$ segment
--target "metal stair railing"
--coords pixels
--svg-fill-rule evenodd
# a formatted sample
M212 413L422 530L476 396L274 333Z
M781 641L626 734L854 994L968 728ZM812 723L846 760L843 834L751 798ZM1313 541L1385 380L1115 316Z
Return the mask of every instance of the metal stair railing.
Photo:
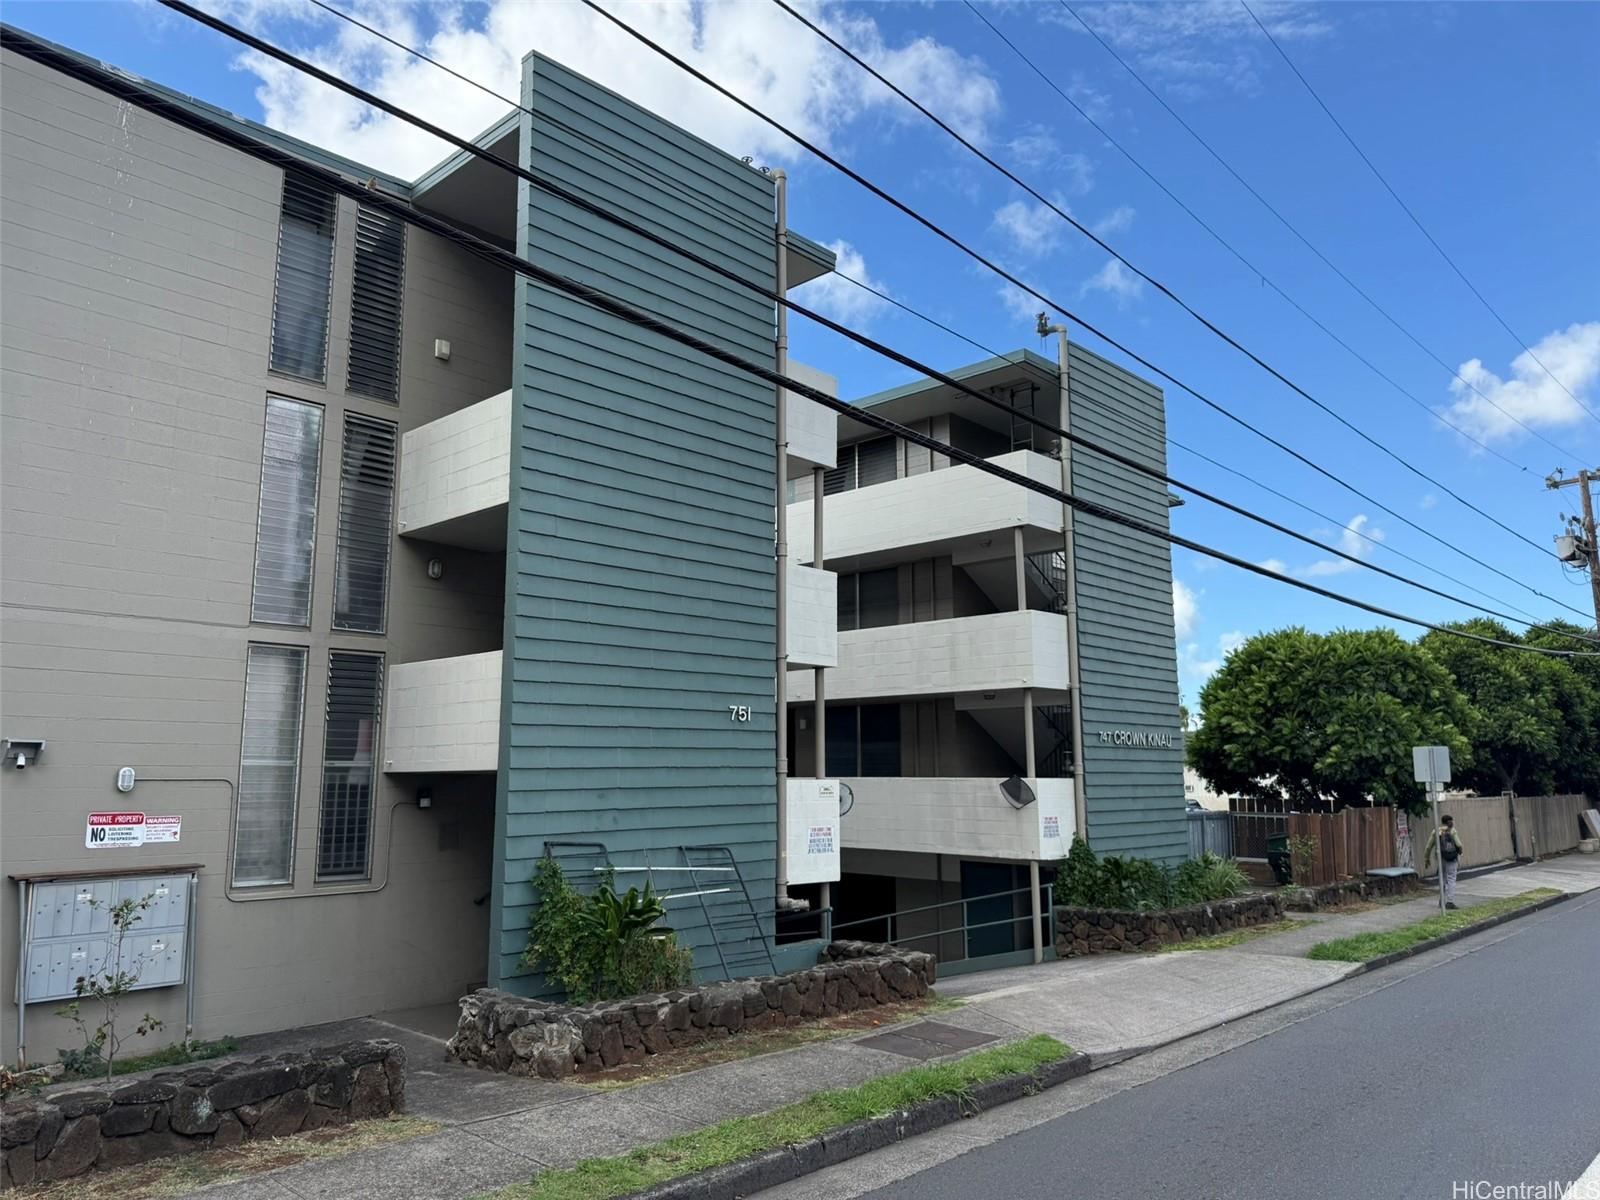
M711 943L724 977L732 978L742 974L774 974L776 970L771 947L731 849L725 846L681 846L680 848L710 933Z

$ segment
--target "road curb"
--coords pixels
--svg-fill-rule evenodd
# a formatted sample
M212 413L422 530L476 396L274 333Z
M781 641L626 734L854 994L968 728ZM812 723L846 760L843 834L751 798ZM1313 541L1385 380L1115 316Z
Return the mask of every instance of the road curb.
M967 1096L936 1098L886 1116L854 1122L802 1142L776 1148L724 1166L686 1175L628 1195L624 1200L736 1200L962 1120L1086 1075L1091 1068L1088 1054L1075 1053L1032 1072L1007 1075L974 1086Z
M1556 895L1415 944L1405 949L1385 954L1357 965L1359 969L1345 978L1351 978L1404 960L1545 909L1568 900L1572 894L1563 892Z

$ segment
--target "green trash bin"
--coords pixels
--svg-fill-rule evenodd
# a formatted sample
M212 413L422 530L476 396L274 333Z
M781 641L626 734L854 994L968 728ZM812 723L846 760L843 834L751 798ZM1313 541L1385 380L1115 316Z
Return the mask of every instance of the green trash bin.
M1280 885L1290 885L1293 881L1292 865L1289 847L1289 839L1287 834L1270 836L1267 841L1267 860L1276 882Z

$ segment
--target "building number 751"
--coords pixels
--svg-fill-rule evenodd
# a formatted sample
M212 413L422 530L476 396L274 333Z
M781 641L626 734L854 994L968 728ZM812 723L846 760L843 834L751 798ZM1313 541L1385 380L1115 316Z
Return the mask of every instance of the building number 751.
M749 722L751 713L750 707L746 705L729 705L730 719L735 722Z

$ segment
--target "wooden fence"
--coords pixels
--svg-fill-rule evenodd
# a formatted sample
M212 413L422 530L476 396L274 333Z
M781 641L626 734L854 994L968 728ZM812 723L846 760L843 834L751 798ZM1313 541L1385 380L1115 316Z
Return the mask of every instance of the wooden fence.
M1348 808L1336 814L1294 813L1286 815L1290 839L1310 838L1317 848L1308 869L1296 858L1303 873L1296 880L1311 885L1329 884L1342 878L1363 875L1370 870L1397 866L1397 832L1395 811L1390 807Z
M1516 852L1519 857L1531 858L1575 849L1583 836L1580 829L1579 814L1592 803L1581 794L1514 798L1512 809L1517 842Z
M1468 868L1504 861L1515 858L1508 798L1501 795L1444 799L1440 805L1440 814L1453 816L1465 852L1459 862L1459 867ZM1434 827L1431 812L1424 816L1409 819L1413 856L1412 864L1421 874L1426 844Z

